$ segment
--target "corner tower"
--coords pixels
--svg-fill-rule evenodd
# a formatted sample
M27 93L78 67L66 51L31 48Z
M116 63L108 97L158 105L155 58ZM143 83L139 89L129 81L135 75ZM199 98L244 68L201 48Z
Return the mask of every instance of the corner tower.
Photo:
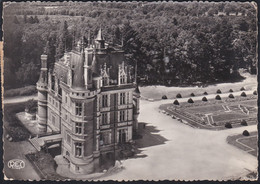
M47 56L48 55L45 54L41 55L41 68L40 77L36 85L37 85L38 95L38 110L37 114L38 126L38 130L39 134L47 132L47 97L48 81L47 60Z

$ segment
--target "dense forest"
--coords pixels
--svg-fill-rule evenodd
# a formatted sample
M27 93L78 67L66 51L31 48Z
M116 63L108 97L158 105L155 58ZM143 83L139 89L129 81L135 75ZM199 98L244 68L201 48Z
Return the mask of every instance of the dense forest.
M103 2L57 2L53 3L35 2L26 2L22 3L4 3L4 76L5 88L14 88L37 83L40 70L40 56L45 50L48 55L48 66L53 68L53 63L62 56L65 51L71 50L80 38L89 34L93 39L101 26L106 41L112 44L123 44L129 64L138 65L138 80L144 84L180 85L205 84L241 79L237 69L244 68L252 73L256 73L256 46L257 40L256 9L252 3L227 2L223 3L189 2L156 2L152 3L136 2L127 3Z

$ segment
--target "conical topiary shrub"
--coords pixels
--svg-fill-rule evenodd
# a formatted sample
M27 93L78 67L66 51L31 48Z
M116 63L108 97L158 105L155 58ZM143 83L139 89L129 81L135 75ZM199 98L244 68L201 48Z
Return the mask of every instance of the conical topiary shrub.
M178 100L176 100L172 103L175 105L179 105L179 104Z
M242 97L246 97L247 96L245 92L242 92L241 95Z
M231 90L230 88L229 92L233 92L232 88Z
M222 93L220 89L218 89L216 93L221 94Z
M176 96L176 98L182 98L182 96L179 92Z
M230 98L234 98L234 95L233 94L229 94L228 98L229 97Z
M251 134L246 130L244 130L242 134L245 136L249 136Z
M257 95L257 91L255 91L254 90L253 95Z
M206 91L202 94L207 95L208 95L208 93Z
M167 97L168 96L164 95L163 94L162 99L167 99Z
M247 126L248 125L246 121L246 120L243 119L241 122L242 127L243 126Z
M215 98L217 100L221 100L221 98L218 94Z
M191 97L190 99L189 97L188 102L189 103L194 103L194 102Z
M232 127L231 123L226 123L225 126L227 128L232 128Z
M190 96L194 97L196 95L193 93L191 93Z
M241 87L240 91L244 91L246 89L243 87Z
M206 97L203 97L202 100L203 101L205 102L208 101Z

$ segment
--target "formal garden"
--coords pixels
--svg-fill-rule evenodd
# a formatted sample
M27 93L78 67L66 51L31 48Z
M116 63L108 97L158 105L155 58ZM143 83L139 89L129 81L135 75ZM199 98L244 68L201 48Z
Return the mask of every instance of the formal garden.
M251 94L247 94L243 91L240 96L235 96L231 93L224 97L217 94L221 94L221 92L217 90L215 98L207 99L207 96L202 97L201 100L189 98L185 101L179 102L177 98L181 98L181 94L178 94L172 104L167 104L160 107L163 111L165 113L169 115L183 123L187 124L193 127L201 128L206 129L219 130L229 128L245 126L252 125L257 123L257 103L256 105L257 96L255 92Z

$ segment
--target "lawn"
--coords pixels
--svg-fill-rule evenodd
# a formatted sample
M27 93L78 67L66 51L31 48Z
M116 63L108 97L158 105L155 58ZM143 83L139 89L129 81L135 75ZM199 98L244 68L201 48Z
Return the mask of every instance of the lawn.
M258 151L258 134L255 130L255 132L250 132L250 134L249 136L245 136L241 134L230 136L227 137L227 142L232 145L251 154L255 156L257 156Z
M190 94L193 93L197 96L202 96L205 91L210 95L211 94L216 94L217 89L220 89L222 93L228 93L231 88L234 92L240 92L241 87L243 87L247 90L256 90L257 88L257 77L256 75L252 75L248 73L241 73L241 75L246 78L244 80L239 82L227 83L213 84L206 87L190 86L192 87L177 87L155 86L146 86L140 87L141 95L143 98L148 99L152 99L161 100L163 95L167 95L168 99L173 99L177 97L175 96L179 93L184 97L190 97Z
M53 158L49 153L45 153L44 151L40 151L40 152L33 153L31 154L27 154L26 156L30 162L31 162L35 169L41 177L42 179L53 180L63 180L67 178L61 176L56 173L56 164Z
M16 113L24 111L26 102L22 102L24 103L6 104L4 106L4 116L3 121L5 129L10 136L12 137L13 141L22 141L28 139L31 134L30 133L24 126L16 116Z
M216 122L221 122L225 121L227 122L233 120L237 120L249 117L245 114L240 113L242 112L238 113L239 112L225 113L225 112L217 115L213 115L213 120Z
M249 100L247 101L241 102L242 105L251 106L252 107L256 107L257 105L257 101L255 100Z
M8 97L21 96L25 96L32 95L37 93L37 90L35 85L30 85L32 86L29 86L18 88L6 90L4 90L4 97Z
M199 106L191 108L188 108L187 110L192 112L205 113L203 114L219 111L224 111L223 107L221 106L223 105L209 105L207 106Z

